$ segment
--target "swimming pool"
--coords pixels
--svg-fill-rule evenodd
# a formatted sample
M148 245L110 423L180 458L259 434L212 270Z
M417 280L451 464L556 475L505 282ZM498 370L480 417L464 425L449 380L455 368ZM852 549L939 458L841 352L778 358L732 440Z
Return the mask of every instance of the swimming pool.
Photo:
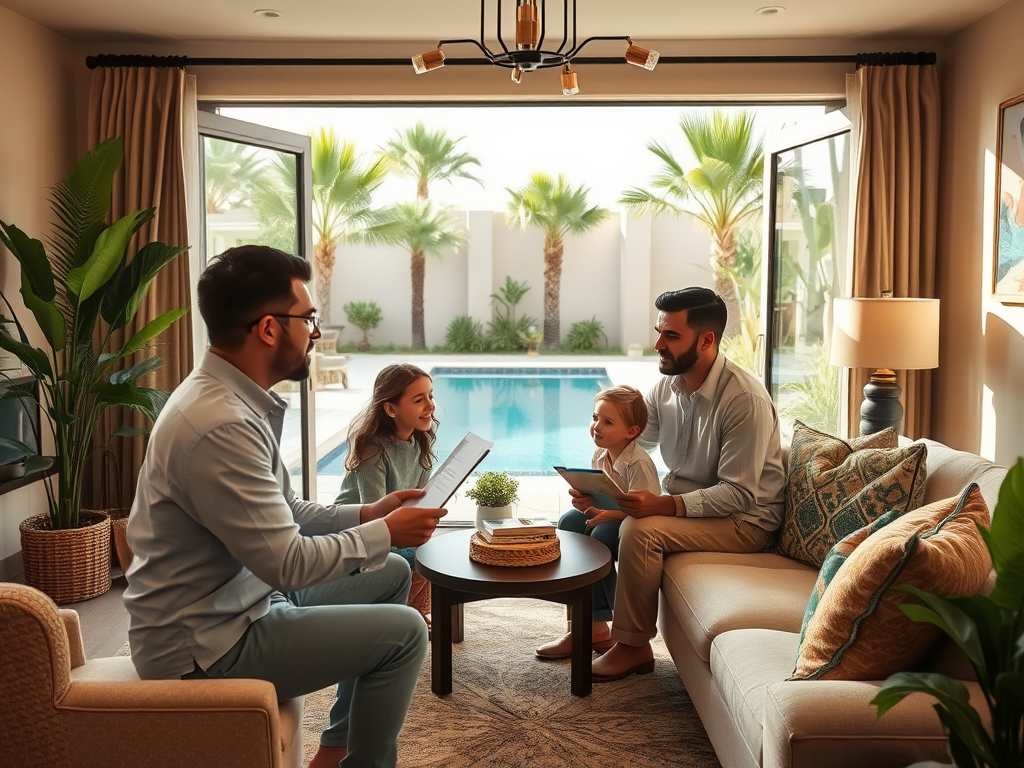
M435 449L439 462L443 461L469 430L496 444L480 466L480 470L504 470L521 475L554 475L553 465L588 467L595 448L589 433L594 396L602 389L612 385L605 368L464 368L436 367L431 370L438 418L440 422ZM343 444L318 461L318 474L342 474L345 448Z

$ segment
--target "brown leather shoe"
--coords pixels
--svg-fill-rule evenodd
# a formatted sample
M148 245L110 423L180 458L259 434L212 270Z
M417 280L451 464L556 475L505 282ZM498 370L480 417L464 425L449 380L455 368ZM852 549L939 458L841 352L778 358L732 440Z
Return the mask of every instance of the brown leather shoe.
M537 648L535 652L536 656L543 660L558 660L570 658L572 654L571 634L566 634L557 640L545 644ZM609 638L608 639L592 642L592 650L600 654L609 650L615 642Z
M648 674L654 672L655 662L652 649L649 644L643 647L635 647L622 644L618 644L607 653L593 663L592 670L592 681L596 683L620 680L635 673L639 675Z

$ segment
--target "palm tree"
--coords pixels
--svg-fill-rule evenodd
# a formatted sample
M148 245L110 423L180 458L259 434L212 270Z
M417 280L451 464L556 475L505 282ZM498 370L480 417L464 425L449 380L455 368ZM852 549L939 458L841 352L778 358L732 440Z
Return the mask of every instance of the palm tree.
M400 246L409 251L411 259L412 309L412 346L417 349L425 349L424 316L424 292L425 258L428 253L441 259L446 249L463 249L467 243L465 232L452 215L450 208L433 206L427 199L418 199L412 202L396 204L381 214L382 221L367 228L364 233L367 242L378 245Z
M265 162L250 146L237 142L207 137L204 144L204 173L206 208L208 214L220 213L248 203L254 183L265 169Z
M763 183L763 135L756 135L754 113L746 110L731 114L716 109L710 114L684 115L680 121L680 128L697 161L697 165L687 172L668 149L654 141L647 148L662 161L662 170L651 181L652 190L637 188L626 191L620 201L632 215L672 213L677 215L684 212L693 215L710 231L712 239L710 258L716 292L723 298L729 310L729 319L725 335L732 336L740 330L740 306L735 286L729 275L735 264L737 235L740 225L760 211Z
M359 157L353 143L339 140L331 127L321 127L312 133L311 163L312 167L312 222L314 234L313 265L316 278L316 290L320 313L325 324L330 322L331 283L338 244L362 241L364 228L377 220L379 212L372 207L373 196L387 175L387 164L381 159L371 162ZM290 155L280 155L274 166L279 178L263 185L255 195L255 204L264 242L289 250L295 250L296 207L294 157Z
M568 234L583 234L598 225L609 214L608 210L597 206L590 206L587 197L589 191L584 185L573 190L564 176L560 174L555 182L547 173L534 173L528 184L518 191L506 188L511 196L506 215L507 224L517 229L535 227L544 231L544 327L543 342L546 348L558 347L560 339L560 282L564 249L564 236Z
M444 129L428 130L422 121L407 129L380 150L381 157L387 161L399 176L416 179L418 198L425 199L429 197L428 185L430 181L443 180L451 182L452 178L464 178L483 184L481 180L470 172L469 166L480 166L479 160L470 154L457 151L458 145L465 137L450 139Z

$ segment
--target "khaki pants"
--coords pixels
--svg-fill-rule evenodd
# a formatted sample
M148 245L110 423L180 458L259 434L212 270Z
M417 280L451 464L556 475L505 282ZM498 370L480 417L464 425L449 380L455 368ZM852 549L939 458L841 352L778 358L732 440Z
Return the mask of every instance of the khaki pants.
M711 551L745 553L760 551L774 539L774 533L732 517L702 518L653 516L642 518L626 517L620 530L618 579L615 600L612 638L627 645L642 646L655 636L658 607L658 595L662 579L664 557L669 554L686 551Z

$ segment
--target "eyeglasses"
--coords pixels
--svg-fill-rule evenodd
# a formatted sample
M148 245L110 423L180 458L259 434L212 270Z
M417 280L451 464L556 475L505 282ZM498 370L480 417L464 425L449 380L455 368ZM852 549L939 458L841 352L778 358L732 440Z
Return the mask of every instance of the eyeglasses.
M300 319L304 321L310 333L316 333L320 332L320 318L316 315L309 316L303 315L286 314L274 313L268 313L248 324L247 331L251 331L265 316L270 316L276 318L289 318Z

